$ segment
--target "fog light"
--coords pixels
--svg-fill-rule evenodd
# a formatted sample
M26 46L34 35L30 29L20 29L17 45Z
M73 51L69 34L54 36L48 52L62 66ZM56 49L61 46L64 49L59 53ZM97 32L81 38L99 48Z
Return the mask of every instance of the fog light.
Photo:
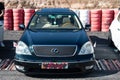
M19 71L20 70L24 71L24 67L19 65L16 65L16 67Z
M92 65L90 66L86 66L85 69L88 70L93 68L95 66Z

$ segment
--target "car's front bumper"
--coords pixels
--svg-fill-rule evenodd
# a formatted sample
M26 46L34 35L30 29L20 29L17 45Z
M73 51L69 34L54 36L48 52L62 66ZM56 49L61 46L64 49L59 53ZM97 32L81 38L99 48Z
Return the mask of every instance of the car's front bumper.
M66 73L73 72L84 72L93 68L95 64L95 61L93 60L79 61L72 61L74 62L70 61L67 61L68 65L68 69L41 69L42 62L34 62L36 61L32 62L31 61L29 62L30 61L25 61L15 60L16 69L21 72L26 73L31 72L46 73L50 73L48 72L53 73L63 73L61 72L65 73L66 71Z

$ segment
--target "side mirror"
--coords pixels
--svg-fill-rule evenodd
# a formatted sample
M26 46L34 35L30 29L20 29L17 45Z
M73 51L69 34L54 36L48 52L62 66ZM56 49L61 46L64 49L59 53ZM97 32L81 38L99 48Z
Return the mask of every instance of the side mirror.
M85 26L85 30L88 31L90 31L91 27L90 24L86 24Z
M25 29L25 25L24 24L20 24L19 27L20 29L24 30Z

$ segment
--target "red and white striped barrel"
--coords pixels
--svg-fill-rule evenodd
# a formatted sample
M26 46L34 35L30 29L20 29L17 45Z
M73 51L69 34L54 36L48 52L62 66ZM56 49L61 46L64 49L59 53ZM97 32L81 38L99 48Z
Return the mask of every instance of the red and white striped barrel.
M13 30L13 13L12 9L5 9L4 12L4 30Z
M114 16L114 10L108 9L104 9L106 10L102 10L102 29L100 29L104 32L110 31L109 30L109 25L110 27L112 20L113 22Z
M27 26L32 16L35 12L35 9L24 9L24 13L25 17L24 18L24 22L25 26Z
M22 9L13 9L13 18L14 26L14 30L20 30L19 26L20 24L24 24L24 10Z
M102 10L95 9L97 10L91 10L90 13L91 11L90 16L91 14L90 18L91 20L90 19L91 23L91 31L100 31L101 29L101 20L102 14Z
M114 19L116 17L119 11L118 9L114 9Z

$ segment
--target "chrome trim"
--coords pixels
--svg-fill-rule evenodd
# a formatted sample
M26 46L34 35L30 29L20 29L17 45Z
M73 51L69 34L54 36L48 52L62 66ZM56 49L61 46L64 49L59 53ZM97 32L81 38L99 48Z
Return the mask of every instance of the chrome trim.
M83 60L85 61L80 61L68 62L68 65L70 63L84 63L91 62L95 62L95 60ZM34 62L30 61L25 61L14 59L14 60L18 62L29 63L35 63L39 64L43 62L36 61L38 62L32 61ZM68 61L59 61L62 62L66 62ZM51 61L46 61L49 62Z
M59 53L59 49L55 48L52 48L51 51L51 53L55 53L53 54Z
M36 55L35 52L35 50L33 48L35 46L75 46L75 50L73 54L68 56L51 56L54 57L70 57L75 55L78 49L77 45L32 45L32 49L33 49L35 55L37 56L44 57L49 57L49 55L47 56L42 55L40 56L41 55Z
M95 58L95 54L94 53L84 54L79 54L78 52L78 56L89 55L89 54L93 54L93 55Z

